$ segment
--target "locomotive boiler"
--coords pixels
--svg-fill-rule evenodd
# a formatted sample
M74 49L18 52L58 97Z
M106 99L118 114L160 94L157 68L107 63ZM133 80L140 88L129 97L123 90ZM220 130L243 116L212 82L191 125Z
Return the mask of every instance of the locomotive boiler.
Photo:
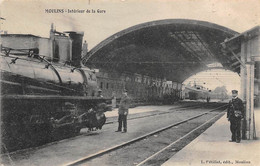
M0 36L2 41L0 58L1 72L0 82L1 98L1 152L8 152L16 150L40 145L55 140L79 133L81 128L97 129L101 129L105 122L106 118L104 112L110 110L104 98L98 96L98 86L95 71L85 67L81 67L81 57L83 32L67 32L63 33L55 31L52 26L50 33L50 38L45 38L33 35L13 34L4 34Z

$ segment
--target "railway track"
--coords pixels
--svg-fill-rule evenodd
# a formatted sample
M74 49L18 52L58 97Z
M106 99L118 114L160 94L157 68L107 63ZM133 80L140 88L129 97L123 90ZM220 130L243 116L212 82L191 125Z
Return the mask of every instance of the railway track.
M146 115L137 115L137 117L128 118L128 120L133 120L143 118L158 116L160 115L173 113L177 111L181 111L186 110L199 108L202 106L206 107L210 105L212 105L212 103L207 104L203 103L201 104L194 104L186 106L182 106L175 108L171 108L169 109L170 111L159 112ZM45 147L53 145L59 143L68 141L73 139L77 139L86 136L93 134L91 133L85 133L72 137L66 138L61 140L53 141L43 145L35 147L32 147L15 151L7 153L4 153L0 155L0 156L5 155L12 155L17 153L21 153L33 150L36 150ZM116 120L110 121L105 124L106 125L117 123L117 117Z
M154 113L148 115L144 115L136 117L129 118L126 120L133 120L143 118L155 116L166 114L173 113L176 111L180 111L187 110L191 108L195 109L197 108L201 108L202 105L204 106L208 106L211 104L207 104L203 103L203 104L199 104L187 106L174 108L172 108L168 109L172 111L166 111ZM112 120L114 121L109 121L104 124L111 124L119 122L116 120Z
M201 104L194 104L186 106L182 106L175 108L171 108L169 109L170 111L159 112L146 115L137 115L137 117L131 117L127 119L129 120L133 120L137 119L150 117L157 116L165 114L174 113L175 111L179 111L186 110L193 108L193 109L200 108L202 105L205 106L211 105L212 103L207 104L203 103ZM48 146L61 142L67 141L71 139L76 139L84 136L91 135L91 133L83 133L85 134L80 134L76 136L67 138L61 140L53 141L43 145L36 147L32 147L15 151L7 153L3 153L2 155L10 155L27 151L34 150L44 147ZM115 120L106 122L105 125L117 123L118 122L117 119Z
M162 149L158 151L152 155L148 157L142 161L137 164L136 166L140 166L144 165L153 159L157 156L159 155L168 149L172 147L179 142L189 136L193 133L206 125L213 120L221 115L221 114L225 111L221 112L215 116L199 126L189 132L175 141L171 143Z
M218 107L210 110L206 112L202 113L199 114L181 121L169 125L151 132L138 137L133 139L114 146L100 151L96 153L88 155L89 156L84 157L72 162L66 164L63 166L73 166L85 164L87 162L101 156L120 149L126 146L133 144L137 142L145 139L149 137L162 132L168 129L170 129L174 127L179 125L184 124L195 119L211 113L212 112L221 109L222 109L227 106L225 105ZM135 165L141 165L145 163L166 149L177 143L181 140L188 136L195 131L199 129L207 124L217 117L221 115L223 115L223 111L222 111L212 118L198 127L189 132L161 150L151 156L150 156L141 162Z

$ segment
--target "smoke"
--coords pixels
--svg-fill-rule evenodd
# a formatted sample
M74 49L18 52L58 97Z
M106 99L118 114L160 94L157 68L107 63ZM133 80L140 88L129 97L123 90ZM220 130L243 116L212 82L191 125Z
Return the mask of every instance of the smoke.
M58 29L62 29L62 31L82 31L80 24L78 20L72 16L68 15L62 15L62 17L59 17L57 26ZM58 25L60 25L63 27L58 27Z

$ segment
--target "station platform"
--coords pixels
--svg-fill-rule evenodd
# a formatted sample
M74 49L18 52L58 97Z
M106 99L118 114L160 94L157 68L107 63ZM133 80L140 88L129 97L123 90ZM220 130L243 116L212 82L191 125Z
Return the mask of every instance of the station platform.
M257 110L255 110L256 133L257 139L255 140L243 140L239 143L233 142L229 142L231 137L231 133L229 128L230 124L227 120L225 115L198 137L167 161L161 166L200 166L204 165L206 166L226 165L235 166L239 165L248 166L260 166L260 138L259 140L260 132L260 109Z
M148 112L152 112L159 111L160 109L161 113L163 111L168 111L170 106L172 110L173 109L180 108L183 106L180 104L176 104L174 105L170 105L158 106L154 105L146 106L139 106L132 108L129 109L129 114L135 114ZM105 112L106 117L117 117L118 115L118 108L115 108L111 111L109 111Z

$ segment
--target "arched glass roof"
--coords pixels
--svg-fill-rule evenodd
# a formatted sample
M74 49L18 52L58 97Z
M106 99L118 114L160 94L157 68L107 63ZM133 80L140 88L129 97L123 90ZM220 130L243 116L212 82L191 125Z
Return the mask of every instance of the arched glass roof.
M211 23L202 21L181 19L169 19L167 20L162 20L149 22L141 24L128 28L113 35L106 39L90 50L84 58L83 63L87 66L109 70L114 70L122 72L126 72L137 73L150 76L179 82L183 82L188 77L196 73L207 69L209 64L216 62L222 63L223 68L237 72L239 72L240 65L234 57L223 53L221 44L224 40L232 37L238 33L227 28Z

